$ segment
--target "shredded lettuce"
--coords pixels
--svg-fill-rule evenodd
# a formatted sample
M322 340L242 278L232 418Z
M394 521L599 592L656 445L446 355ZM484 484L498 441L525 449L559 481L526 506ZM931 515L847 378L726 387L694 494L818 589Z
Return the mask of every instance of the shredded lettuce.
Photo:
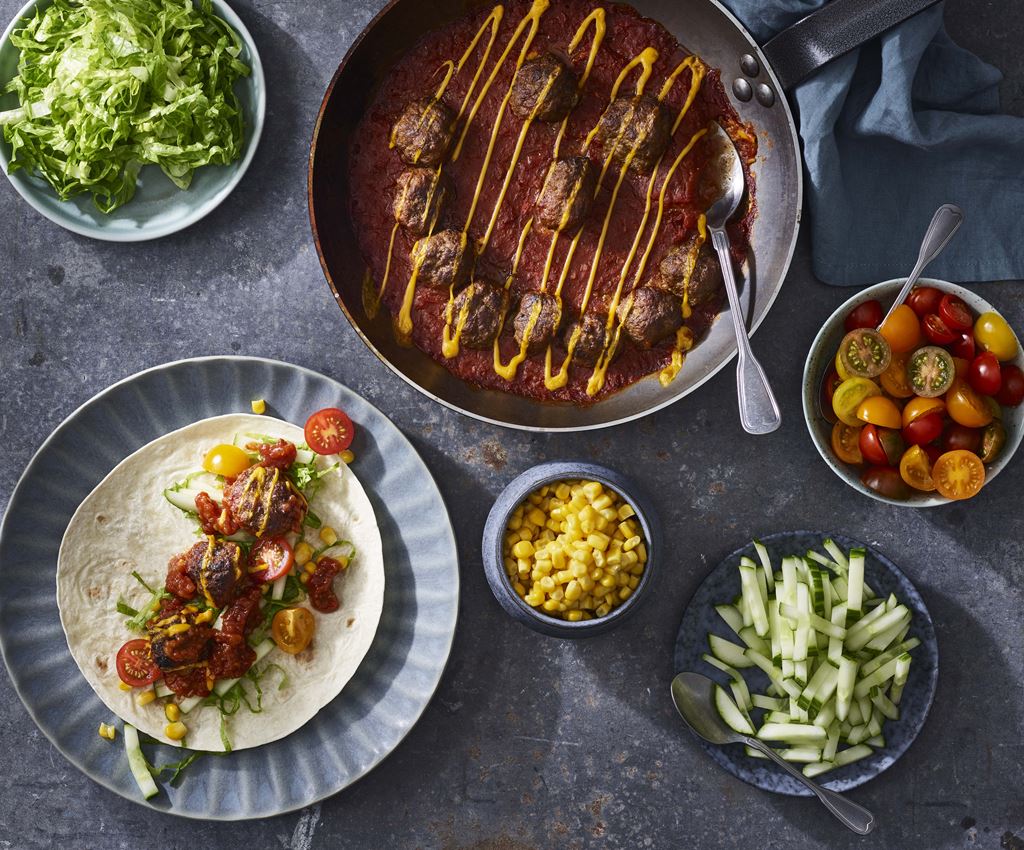
M23 168L44 178L63 200L88 192L99 210L108 214L132 198L141 166L155 163L180 189L188 189L196 168L211 164L226 165L241 157L244 134L243 112L232 87L236 80L251 70L239 59L242 43L236 32L212 11L209 0L56 0L24 21L11 34L11 42L20 52L18 73L1 91L18 94L19 107L0 113L0 125L11 148L10 172Z

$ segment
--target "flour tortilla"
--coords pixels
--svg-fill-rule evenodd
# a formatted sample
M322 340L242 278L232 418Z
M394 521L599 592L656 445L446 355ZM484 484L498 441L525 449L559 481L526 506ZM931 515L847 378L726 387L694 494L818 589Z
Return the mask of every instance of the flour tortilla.
M259 433L303 443L301 428L266 416L226 415L200 421L157 439L122 461L85 499L70 522L60 548L57 572L57 602L69 648L83 675L109 709L140 730L167 743L162 699L140 708L133 692L121 691L115 664L116 651L128 640L139 635L129 631L115 607L119 595L139 609L150 596L129 573L136 569L151 587L163 587L169 558L193 546L197 524L165 499L162 490L201 467L203 455L217 443L232 443L237 433ZM323 477L310 506L322 522L355 545L356 557L333 584L342 606L328 615L311 610L317 625L312 645L296 656L275 649L255 667L259 670L273 662L286 672L286 685L278 690L281 673L271 670L263 681L263 712L255 715L243 705L226 722L232 749L255 747L283 737L301 727L344 688L369 650L381 616L385 579L381 540L373 509L360 483L345 463ZM188 727L187 747L198 750L223 751L220 711L214 706L199 706L183 717ZM313 530L307 529L306 538L315 549L319 542ZM318 468L325 468L338 458L318 458Z

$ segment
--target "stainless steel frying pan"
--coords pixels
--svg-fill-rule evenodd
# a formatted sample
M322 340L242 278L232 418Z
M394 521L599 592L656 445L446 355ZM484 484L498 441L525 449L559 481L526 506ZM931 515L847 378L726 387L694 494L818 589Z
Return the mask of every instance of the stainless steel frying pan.
M479 390L456 378L420 351L397 346L386 315L369 321L360 305L364 265L348 216L348 151L354 131L383 76L427 32L497 0L392 0L370 23L344 57L325 94L313 135L308 178L310 220L323 270L341 308L368 347L391 369L432 399L468 415L497 424L532 430L582 430L609 426L646 415L687 395L713 376L737 353L731 324L715 322L707 338L691 352L675 381L665 388L651 376L590 407L542 403L503 393ZM794 251L802 207L802 164L795 122L784 92L817 68L929 6L938 0L835 0L760 47L734 17L715 0L632 0L631 4L644 15L660 21L682 44L720 71L725 86L742 120L751 122L758 131L760 156L755 168L759 214L752 230L750 259L743 270L742 303L750 327L756 330L779 293Z

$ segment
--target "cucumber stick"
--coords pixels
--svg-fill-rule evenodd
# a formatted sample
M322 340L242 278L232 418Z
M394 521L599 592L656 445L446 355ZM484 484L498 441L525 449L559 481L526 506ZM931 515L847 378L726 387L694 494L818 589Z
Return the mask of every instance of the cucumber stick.
M137 729L132 725L125 723L123 733L127 757L130 770L137 784L145 799L149 799L157 794L159 790L150 772L140 745Z

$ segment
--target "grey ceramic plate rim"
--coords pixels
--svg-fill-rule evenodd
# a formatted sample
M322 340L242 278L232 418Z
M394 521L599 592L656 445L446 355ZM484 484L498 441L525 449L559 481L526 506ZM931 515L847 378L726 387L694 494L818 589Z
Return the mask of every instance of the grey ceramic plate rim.
M917 674L927 676L928 693L917 725L901 743L890 744L875 751L876 756L889 757L889 761L853 778L848 774L867 762L857 762L822 775L818 782L832 790L844 792L865 784L893 766L913 744L924 727L936 694L939 671L939 648L933 620L917 588L906 574L890 559L873 546L838 533L828 534L816 531L792 530L761 536L760 541L770 545L791 539L808 538L823 540L830 536L866 548L870 560L876 561L896 582L905 583L912 596L911 600L903 599L920 619L914 630L920 634L922 642L918 648L934 659L934 669ZM762 767L783 783L792 783L791 791L769 786L731 768L724 753L739 745L715 746L687 730L700 747L721 769L753 787L786 796L810 797L812 792L789 777L779 768L767 762ZM673 650L673 670L681 673L680 656L686 625L699 598L726 571L734 568L743 554L753 555L752 543L747 543L725 556L706 574L689 599L683 613ZM713 678L718 674L702 661L704 668L696 671ZM737 594L740 587L737 576L734 583ZM728 600L710 600L714 605ZM752 764L758 760L746 756Z
M39 214L61 227L82 236L108 242L125 243L148 241L164 237L180 231L196 223L217 208L239 184L250 166L260 142L266 113L266 88L262 63L254 39L242 21L225 0L211 0L214 9L236 31L249 53L250 76L247 80L257 93L256 113L250 117L249 138L246 143L246 151L242 159L224 167L233 169L227 180L208 200L197 205L185 216L164 226L147 228L143 226L136 232L114 232L81 224L72 219L55 217L47 207L38 201L36 195L41 192L54 193L50 185L35 185L36 177L23 172L9 173L9 146L0 133L0 167L18 194ZM0 45L7 44L15 27L38 6L44 3L49 4L48 0L29 0L8 24L0 38Z
M909 500L898 500L885 497L865 486L856 475L851 473L851 467L838 461L832 454L830 445L815 430L817 424L826 421L818 414L818 399L821 376L822 348L832 334L836 333L839 320L857 303L874 298L893 297L906 278L894 278L862 289L845 301L830 315L816 335L807 355L802 377L802 407L804 419L811 440L821 457L836 475L859 493L893 506L917 508L934 507L951 504L956 501L930 493L914 491ZM1004 421L1012 419L1017 422L1002 453L986 470L985 487L1006 467L1019 447L1024 436L1024 421L1020 412L1011 412L1008 416L1004 411ZM956 284L937 279L920 278L919 285L932 286L959 296L976 312L999 311L977 293ZM1024 369L1024 353L1018 337L1018 353L1012 362Z
M444 530L455 560L453 575L453 615L450 623L441 625L449 632L444 653L444 660L430 689L404 730L389 749L383 752L358 776L336 788L312 796L301 803L254 815L218 816L177 811L173 808L163 810L155 809L139 796L130 796L107 777L95 773L64 749L40 720L34 705L22 690L13 674L6 642L0 632L0 652L11 684L32 720L54 748L88 778L117 795L151 811L160 811L188 819L225 821L246 820L255 817L270 817L299 810L333 796L366 776L397 748L413 729L436 694L449 663L456 632L460 591L460 574L457 545L447 506L419 453L401 430L392 424L394 434L425 467L444 511ZM356 395L353 391L331 378L306 367L265 357L212 355L171 361L136 372L109 385L80 405L60 422L34 452L11 492L0 521L0 540L6 539L10 517L9 509L19 496L26 480L31 476L41 457L66 427L92 406L103 401L117 390L145 376L191 364L255 362L274 368L285 368L309 377L335 384ZM390 418L374 405L362 398L365 404L390 423ZM258 752L259 748L240 752ZM291 734L301 734L301 729ZM64 650L70 656L65 643Z

